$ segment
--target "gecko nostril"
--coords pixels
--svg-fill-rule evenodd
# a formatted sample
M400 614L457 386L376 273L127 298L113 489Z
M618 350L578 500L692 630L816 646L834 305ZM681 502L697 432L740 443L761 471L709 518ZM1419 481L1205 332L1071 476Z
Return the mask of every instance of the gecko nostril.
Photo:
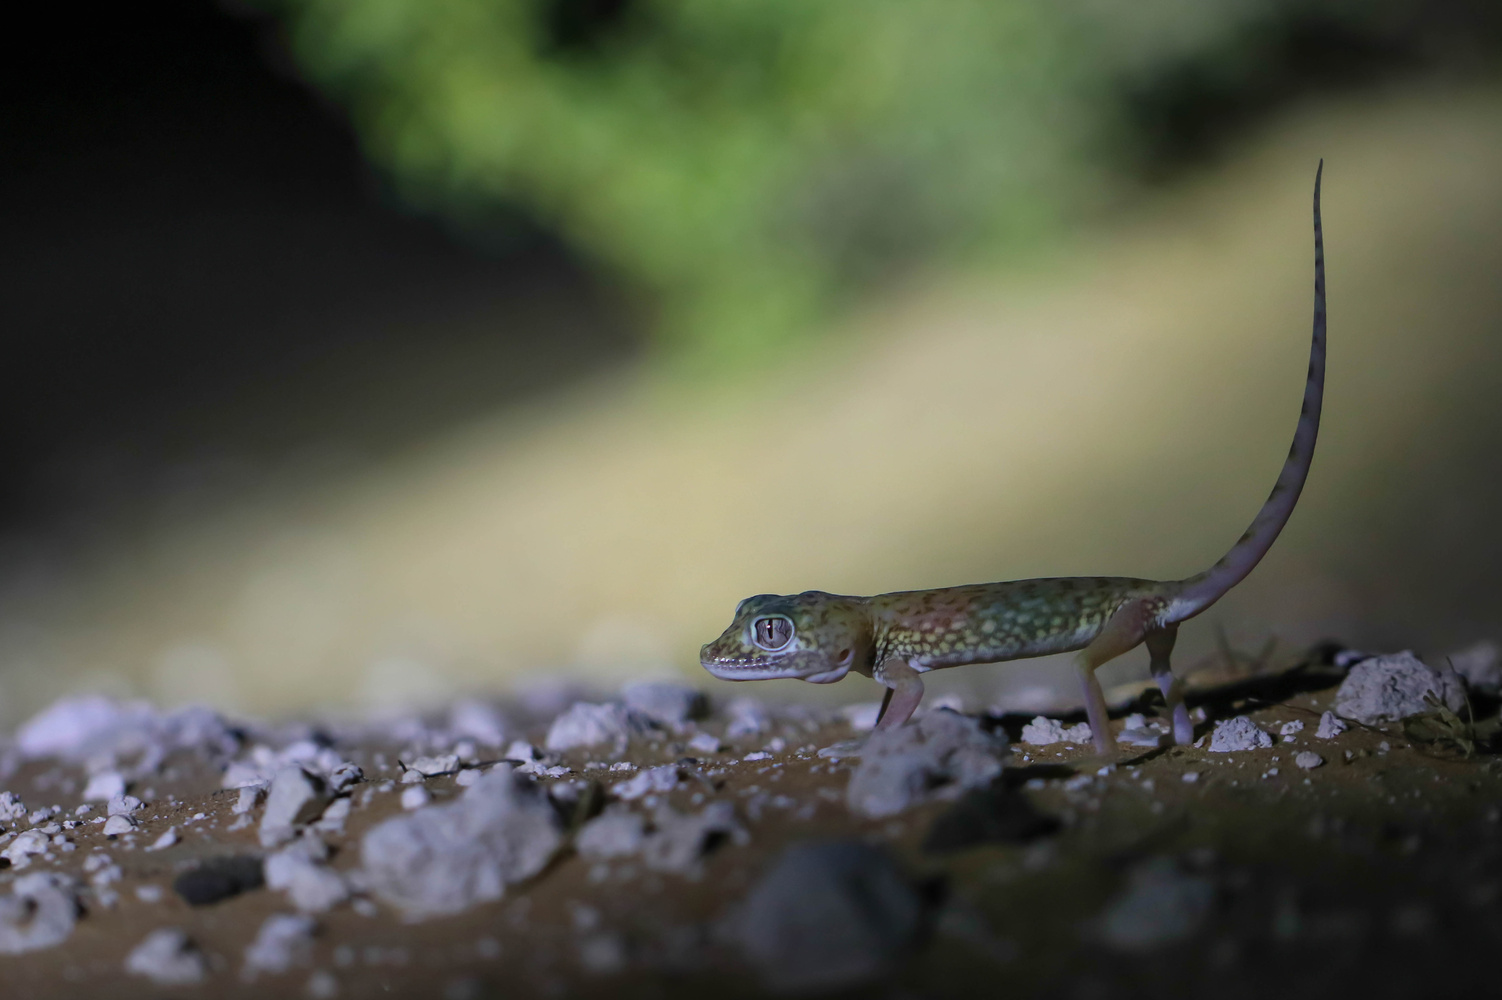
M840 665L848 664L851 659L853 654L853 649L847 648L842 650L838 656L837 660Z

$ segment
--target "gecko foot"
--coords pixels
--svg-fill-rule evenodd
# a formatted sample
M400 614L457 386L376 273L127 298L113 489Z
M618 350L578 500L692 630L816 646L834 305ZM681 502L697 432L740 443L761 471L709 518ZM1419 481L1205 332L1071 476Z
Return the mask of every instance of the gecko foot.
M822 758L838 759L843 758L853 758L861 756L865 746L865 739L850 740L840 741L818 750L816 755Z

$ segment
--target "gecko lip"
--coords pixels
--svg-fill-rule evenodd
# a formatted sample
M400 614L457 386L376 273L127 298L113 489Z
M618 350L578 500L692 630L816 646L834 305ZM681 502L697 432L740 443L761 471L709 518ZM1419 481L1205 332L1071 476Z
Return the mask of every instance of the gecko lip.
M717 678L732 681L776 679L802 676L799 672L778 667L761 659L734 660L701 658L701 666Z

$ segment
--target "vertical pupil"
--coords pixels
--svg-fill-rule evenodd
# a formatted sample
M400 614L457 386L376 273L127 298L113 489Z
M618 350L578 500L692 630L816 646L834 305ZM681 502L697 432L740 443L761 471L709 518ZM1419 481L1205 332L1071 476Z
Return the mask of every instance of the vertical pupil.
M780 619L762 619L757 622L756 627L759 641L770 648L775 648L785 643L789 630L788 624Z

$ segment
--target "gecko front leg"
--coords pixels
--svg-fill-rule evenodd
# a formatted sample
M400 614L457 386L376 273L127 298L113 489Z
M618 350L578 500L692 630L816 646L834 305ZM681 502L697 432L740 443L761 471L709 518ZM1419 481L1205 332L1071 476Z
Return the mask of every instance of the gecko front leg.
M897 728L909 719L920 703L924 693L924 686L919 673L911 667L907 661L894 657L886 660L875 669L873 677L888 688L876 726L875 731L882 732Z

